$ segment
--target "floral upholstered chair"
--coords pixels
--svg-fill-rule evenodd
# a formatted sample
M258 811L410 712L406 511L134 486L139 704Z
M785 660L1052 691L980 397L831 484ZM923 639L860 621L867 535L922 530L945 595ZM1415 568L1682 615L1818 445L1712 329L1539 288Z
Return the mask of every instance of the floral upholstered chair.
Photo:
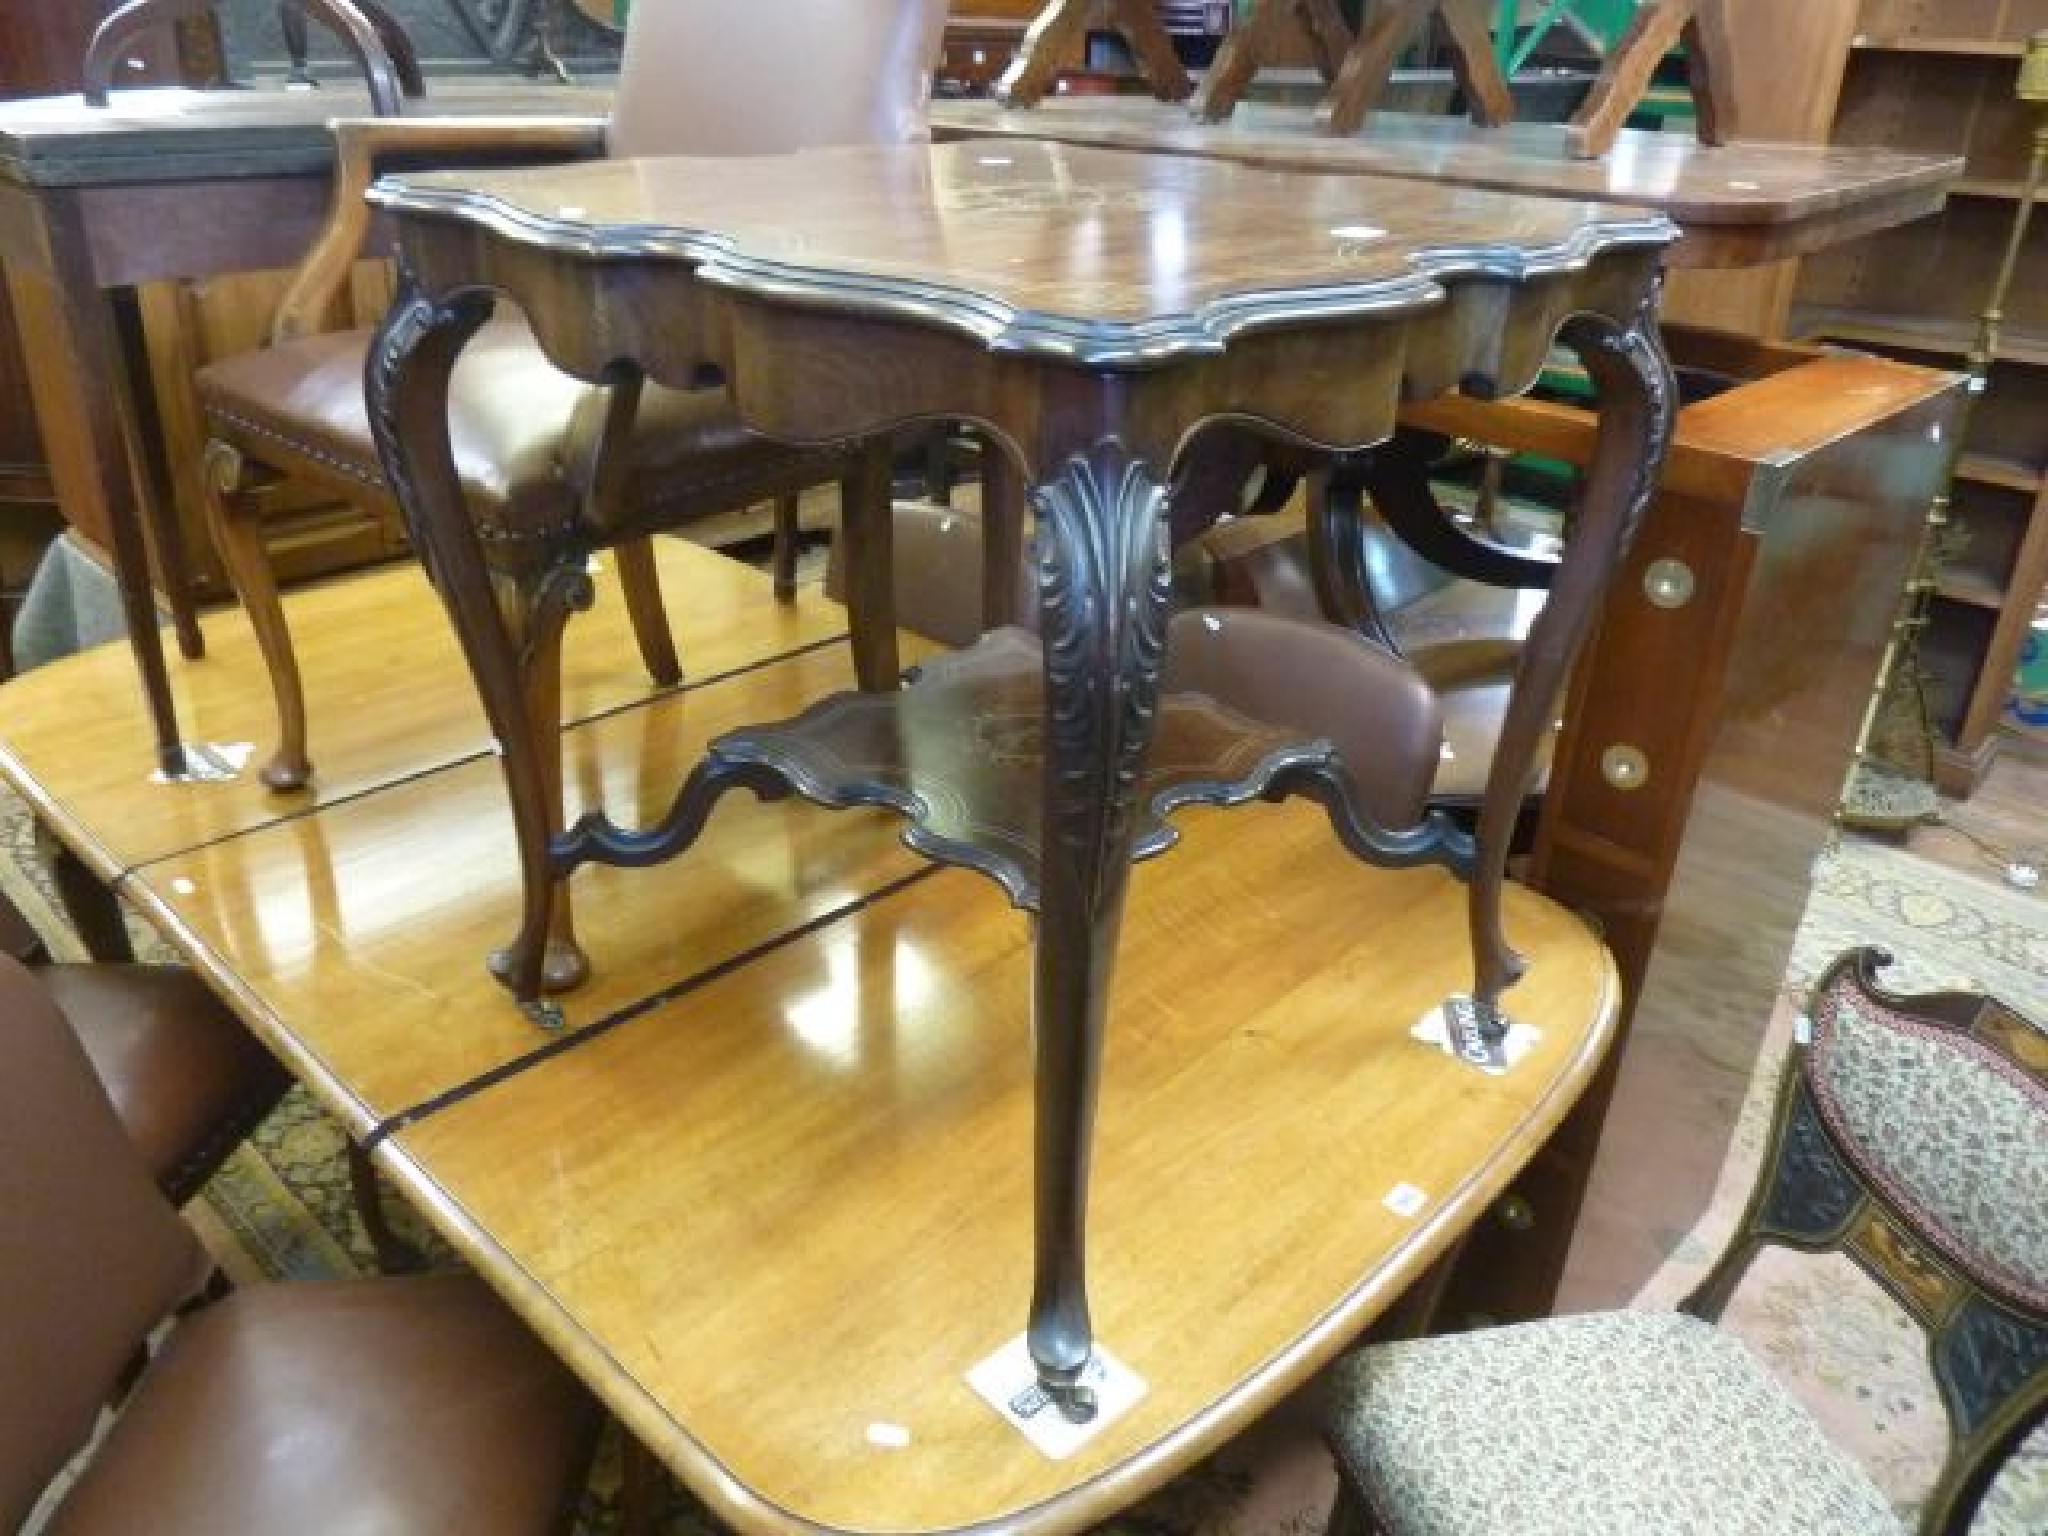
M2048 1413L2048 1035L2000 1003L1964 994L1894 997L1873 979L1884 953L1866 948L1845 954L1816 986L1808 1039L1791 1054L1761 1177L1732 1244L1679 1314L1615 1311L1365 1349L1337 1368L1331 1433L1343 1480L1332 1529L1416 1536L1718 1532L1718 1536L1864 1536L1903 1529L1880 1490L1765 1373L1741 1343L1710 1326L1764 1244L1844 1253L1875 1278L1923 1328L1950 1428L1949 1451L1918 1525L1923 1533L1965 1532L2003 1460Z

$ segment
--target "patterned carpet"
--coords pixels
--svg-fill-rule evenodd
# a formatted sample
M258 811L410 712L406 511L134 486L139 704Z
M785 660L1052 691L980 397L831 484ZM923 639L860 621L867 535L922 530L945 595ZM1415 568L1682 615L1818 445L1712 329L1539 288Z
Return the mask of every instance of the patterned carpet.
M1839 1443L1860 1457L1902 1510L1910 1514L1940 1452L1940 1412L1917 1336L1882 1294L1852 1271L1805 1259L1773 1259L1739 1298L1729 1324L1820 1414ZM1822 860L1787 984L1802 985L1844 947L1874 942L1891 949L1901 962L1888 979L1902 989L1958 985L1997 992L2038 1020L2048 1020L2048 895L2027 896L1928 864L1887 847L1854 841ZM369 1250L351 1211L337 1127L302 1093L294 1092L189 1212L231 1275L245 1281L355 1273L369 1268ZM1328 1510L1331 1474L1303 1410L1289 1410L1106 1528L1127 1536L1297 1536L1320 1529ZM1645 1306L1669 1306L1715 1253L1751 1181L1791 1012L1783 1008L1756 1076L1713 1206L1638 1299ZM63 952L76 946L57 918L33 857L25 806L0 788L0 884ZM2035 1536L2048 1529L2048 1431L2006 1476L1976 1529L1997 1536ZM617 1485L616 1456L608 1451L596 1472L579 1531L599 1536L617 1529L609 1491ZM667 1528L692 1536L718 1527L679 1494ZM154 935L137 928L138 948L149 958L171 958Z

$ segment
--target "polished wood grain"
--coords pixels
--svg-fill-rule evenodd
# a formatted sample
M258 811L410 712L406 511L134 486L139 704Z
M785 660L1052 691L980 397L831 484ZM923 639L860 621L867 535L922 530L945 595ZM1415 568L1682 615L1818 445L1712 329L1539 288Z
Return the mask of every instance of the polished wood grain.
M1208 421L1232 416L1320 446L1368 446L1389 434L1397 401L1458 389L1489 396L1527 388L1556 340L1580 357L1602 401L1601 439L1573 537L1519 665L1467 870L1471 988L1459 1016L1467 1050L1488 1055L1504 1030L1497 1005L1524 968L1502 930L1502 885L1513 823L1572 655L1649 497L1677 403L1651 317L1668 220L1601 207L1048 144L968 144L809 151L745 163L653 158L540 171L386 179L370 195L396 220L404 277L365 374L371 421L388 472L453 617L499 740L524 872L525 905L503 970L518 1001L539 1010L557 877L586 855L627 865L677 855L696 837L712 797L737 783L774 797L804 786L778 762L701 764L657 833L646 839L553 834L548 766L526 744L543 718L521 669L554 632L586 546L572 528L503 539L477 525L457 483L447 430L449 374L499 294L516 301L551 359L588 380L636 371L669 383L721 378L747 427L777 442L871 441L907 422L966 418L1038 484L1035 571L1045 647L1034 1008L1034 1275L1026 1338L1038 1383L1069 1420L1090 1416L1087 1230L1093 1117L1145 765L1159 714L1172 535L1169 483L1183 444ZM887 522L849 530L850 594L889 597ZM1398 849L1346 832L1358 855L1403 863ZM894 633L879 604L854 613L856 632Z
M1198 124L1176 109L1141 100L1091 98L1048 102L1028 112L979 101L937 102L930 115L941 138L994 136L1176 153L1302 170L1425 180L1543 197L1591 200L1663 211L1685 231L1671 258L1680 267L1735 267L1818 249L1858 234L1917 218L1937 209L1963 167L1956 157L1879 150L1767 144L1703 146L1687 135L1625 130L1603 160L1575 160L1568 155L1562 125L1525 123L1485 131L1459 120L1385 113L1363 137L1333 138L1319 133L1309 108L1247 102L1227 123Z
M371 190L371 202L416 221L409 249L418 261L434 261L433 226L449 218L496 238L491 250L472 239L459 254L479 262L470 279L494 280L510 261L498 249L669 260L705 284L756 298L904 315L1005 351L1028 352L1083 365L1137 367L1208 352L1259 327L1427 311L1458 278L1517 279L1584 269L1604 253L1661 249L1676 233L1653 215L1542 199L1479 199L1416 181L1295 175L1195 156L1133 156L1045 143L953 144L932 147L827 149L754 162L683 157L391 177ZM539 314L531 315L547 346L575 373L608 361ZM600 345L614 349L640 337L607 334ZM766 388L735 370L739 390Z
M357 1134L549 1042L507 1002L482 960L519 908L519 872L497 765L482 758L439 770L303 817L168 857L133 874L122 888ZM590 870L576 885L596 974L565 1009L571 1031L916 868L888 819L761 805L738 796L723 808L690 858L654 871ZM564 734L565 781L572 812L602 804L626 821L653 815L711 735L846 684L851 671L843 647L833 647L595 719Z
M1601 947L1574 918L1540 898L1517 892L1510 922L1536 962L1514 1010L1545 1033L1531 1057L1503 1079L1471 1072L1406 1033L1459 977L1460 888L1441 872L1375 872L1341 854L1312 808L1267 807L1226 815L1191 813L1182 853L1136 871L1104 1078L1091 1244L1101 1341L1149 1386L1134 1410L1065 1462L1046 1460L972 1393L962 1375L1020 1328L1031 1252L1030 936L1025 922L987 881L947 870L396 1134L379 1156L429 1214L720 1517L747 1531L1071 1531L1105 1517L1217 1445L1308 1376L1423 1271L1541 1141L1598 1061L1619 996ZM1424 1192L1418 1215L1397 1217L1382 1199L1404 1181Z
M146 724L130 707L134 668L123 647L102 647L42 667L5 685L0 771L95 872L108 879L167 855L329 804L489 750L490 735L444 612L417 566L385 569L294 592L285 598L315 711L313 744L322 754L322 777L304 791L280 797L255 779L256 760L231 783L153 783ZM662 539L657 546L661 580L689 682L833 639L845 633L845 611L808 592L792 605L774 602L766 576L680 539ZM265 671L246 622L238 612L214 620L212 653L203 661L174 663L172 679L179 710L197 741L264 744L273 730ZM581 720L648 697L650 689L610 573L599 578L599 603L573 630L564 652L564 719Z

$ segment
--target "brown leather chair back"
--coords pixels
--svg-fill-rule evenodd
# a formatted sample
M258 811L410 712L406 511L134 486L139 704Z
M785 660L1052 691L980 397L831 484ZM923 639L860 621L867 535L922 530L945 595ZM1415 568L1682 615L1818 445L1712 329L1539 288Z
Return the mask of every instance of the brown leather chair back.
M1164 689L1202 693L1252 718L1330 740L1359 803L1383 829L1403 830L1421 821L1440 757L1445 727L1435 693L1412 666L1375 643L1318 619L1306 621L1253 608L1194 608L1172 616Z
M947 0L637 0L630 14L608 139L612 155L728 155L780 153L829 144L907 142L925 137L929 85L948 9Z
M196 1289L207 1268L199 1243L149 1179L67 1021L31 974L10 957L0 956L0 1530L17 1530L47 1483L90 1436L98 1413L151 1328Z

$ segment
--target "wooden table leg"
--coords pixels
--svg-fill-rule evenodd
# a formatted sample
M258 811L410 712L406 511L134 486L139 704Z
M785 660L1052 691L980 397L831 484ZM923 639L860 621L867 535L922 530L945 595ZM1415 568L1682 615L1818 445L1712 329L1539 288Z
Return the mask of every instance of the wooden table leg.
M1599 408L1597 445L1568 543L1551 581L1549 598L1527 634L1489 772L1478 830L1478 853L1471 885L1470 926L1476 969L1473 999L1481 1029L1498 1028L1500 993L1520 976L1523 962L1507 944L1499 904L1506 861L1542 737L1549 731L1567 675L1623 556L1649 507L1676 427L1677 386L1656 327L1654 288L1645 307L1627 322L1585 313L1566 322L1558 339L1578 356L1595 386Z
M559 820L558 762L552 774L545 754L558 753L558 719L537 720L534 711L568 609L576 605L575 581L589 582L580 562L566 562L556 571L539 571L525 593L507 598L508 577L488 563L463 496L450 447L447 406L449 375L463 346L490 315L491 300L473 292L437 303L402 272L398 295L373 343L366 378L371 424L390 485L408 513L423 563L446 606L500 750L520 860L523 903L518 933L496 969L520 1002L544 1022L550 1019L539 999L551 970L557 987L581 973L568 952L549 954L557 897L550 845Z
M1205 123L1227 120L1266 61L1274 55L1284 33L1293 28L1304 34L1324 83L1333 83L1356 39L1333 0L1253 0L1252 8L1230 29L1189 105L1194 116Z
M1085 1233L1089 1163L1105 1019L1126 892L1140 778L1150 745L1162 672L1170 586L1163 487L1123 445L1112 440L1066 462L1036 496L1045 690L1041 898L1035 959L1035 1269L1027 1342L1041 1385L1066 1417L1078 1421L1093 1416L1094 1400L1082 1381L1094 1344L1087 1297Z
M47 441L62 439L76 445L76 454L53 454L52 469L61 502L74 519L84 508L102 512L122 610L154 734L158 768L168 779L189 777L188 754L181 744L159 627L137 484L139 430L132 389L107 296L92 282L93 260L73 206L55 198L41 207L47 266L37 271L9 262L8 283L27 354L36 358L34 402Z
M1194 83L1181 64L1155 8L1146 0L1052 0L1029 26L1014 58L994 85L994 96L1007 105L1022 107L1037 105L1052 89L1059 72L1082 64L1088 30L1111 30L1124 37L1145 79L1160 100L1185 100L1194 92Z
M1384 0L1353 45L1316 117L1321 131L1334 137L1356 133L1381 100L1401 54L1412 44L1432 15L1441 13L1452 41L1454 70L1465 91L1472 117L1484 126L1498 126L1514 119L1513 98L1493 51L1486 0Z
M1727 67L1733 56L1726 0L1651 0L1638 9L1628 31L1608 56L1600 76L1567 130L1567 147L1574 156L1597 159L1609 152L1627 119L1642 100L1662 59L1683 41L1688 51L1689 85L1694 104L1697 136L1703 144L1725 143L1735 130Z

